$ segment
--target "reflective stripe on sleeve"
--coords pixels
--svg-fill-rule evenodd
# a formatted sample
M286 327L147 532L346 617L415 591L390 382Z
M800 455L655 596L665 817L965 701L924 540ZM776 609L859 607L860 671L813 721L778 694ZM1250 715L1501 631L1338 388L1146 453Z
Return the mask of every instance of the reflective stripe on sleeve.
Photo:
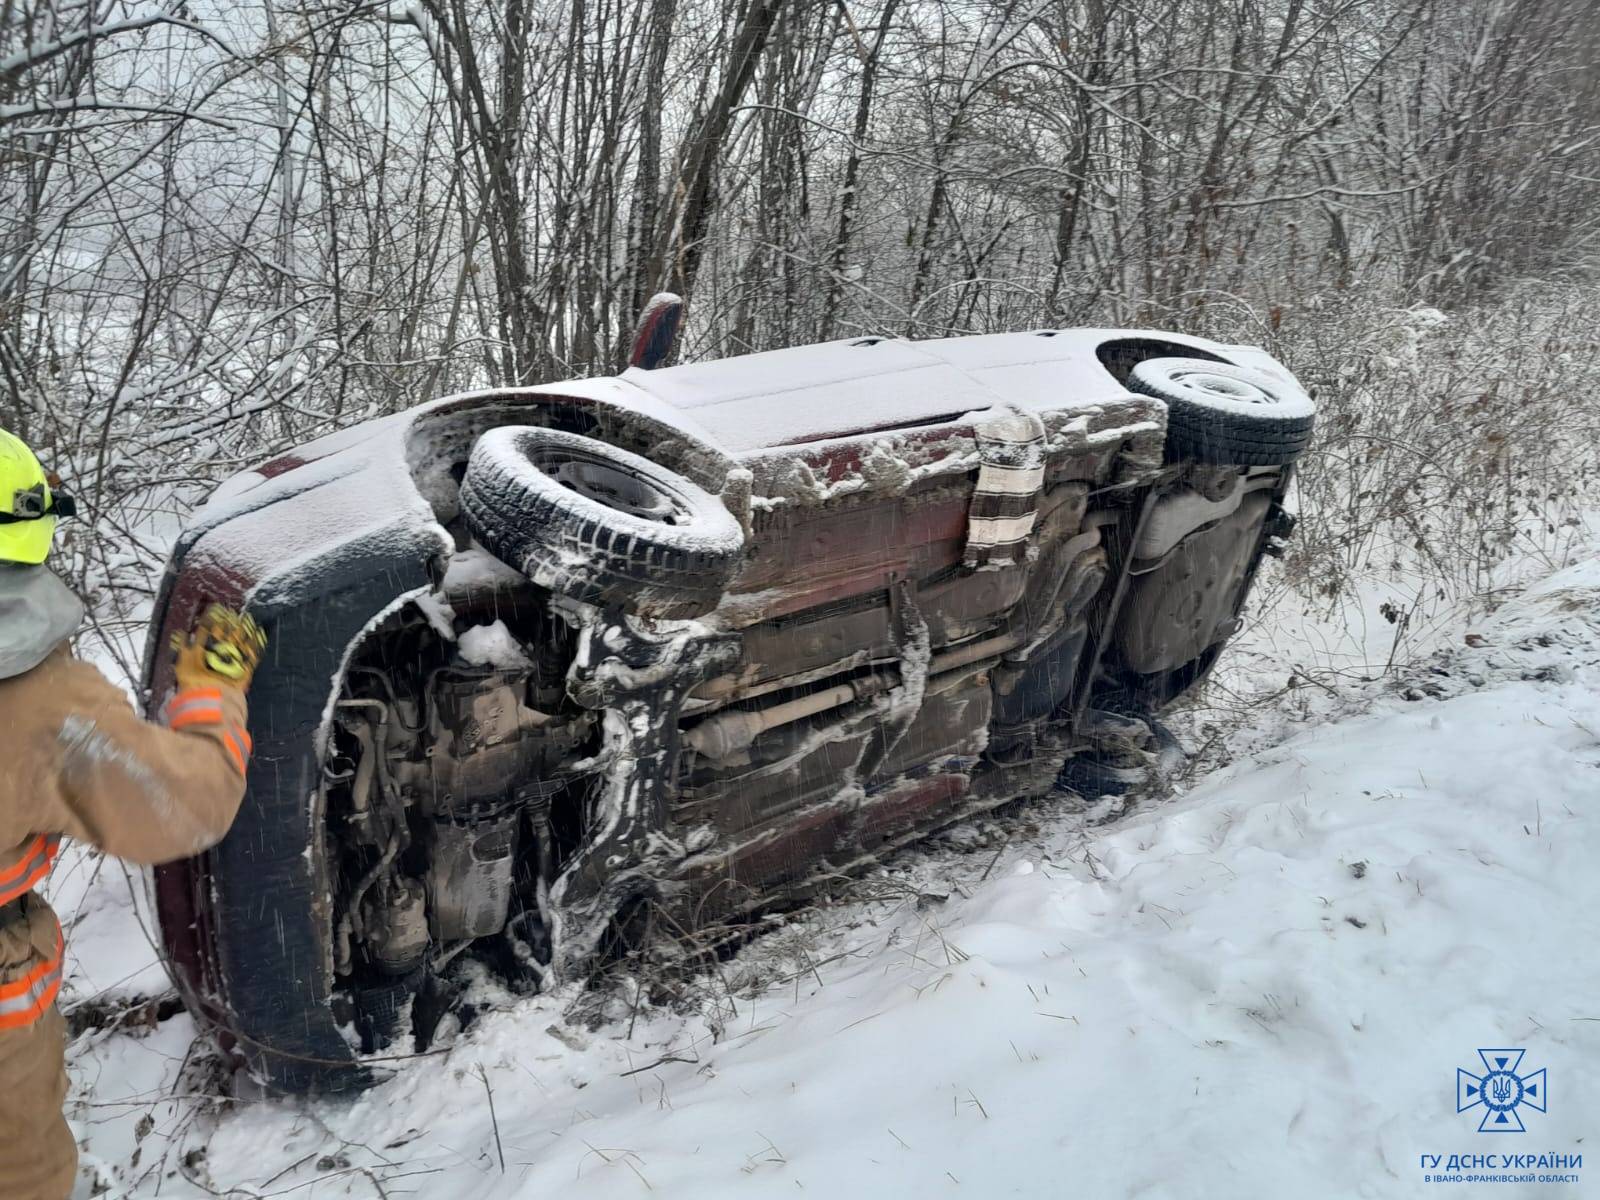
M58 924L55 953L36 965L19 979L0 985L0 1030L20 1027L34 1023L44 1015L55 1001L61 985L64 945L62 935Z
M181 713L170 716L167 722L168 728L175 730L193 726L213 726L221 724L223 720L222 708L218 706L204 709L188 709Z
M191 688L176 694L169 700L163 711L164 719L169 728L177 729L194 725L220 725L224 719L220 688Z
M241 774L245 773L251 747L251 740L247 731L238 726L231 726L223 732L222 743Z
M48 875L59 848L60 839L57 835L37 835L24 845L22 857L15 865L0 872L0 904L7 903L25 894Z

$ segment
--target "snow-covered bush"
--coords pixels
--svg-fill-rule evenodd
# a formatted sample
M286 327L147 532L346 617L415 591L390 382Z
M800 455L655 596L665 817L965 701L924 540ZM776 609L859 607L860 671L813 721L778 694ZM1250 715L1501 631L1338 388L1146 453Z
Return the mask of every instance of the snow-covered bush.
M1309 596L1336 596L1357 576L1377 571L1411 575L1448 599L1490 595L1505 581L1499 570L1508 559L1534 559L1561 566L1600 481L1600 409L1590 399L1600 392L1600 295L1585 287L1525 286L1488 303L1465 306L1448 315L1428 306L1397 309L1352 303L1302 314L1283 331L1281 349L1319 398L1318 442L1298 470L1302 524L1287 561L1287 577Z

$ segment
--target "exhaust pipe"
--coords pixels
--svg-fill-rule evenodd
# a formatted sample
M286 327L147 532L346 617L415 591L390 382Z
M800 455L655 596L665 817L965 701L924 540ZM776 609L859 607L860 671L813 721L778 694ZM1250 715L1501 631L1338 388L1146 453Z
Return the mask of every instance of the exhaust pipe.
M696 752L713 761L723 760L748 748L762 733L820 713L881 694L899 685L899 672L870 675L758 711L726 711L707 719L686 732L684 738ZM956 647L933 657L929 665L930 678L991 657L997 657L1018 644L1017 636L1006 634Z

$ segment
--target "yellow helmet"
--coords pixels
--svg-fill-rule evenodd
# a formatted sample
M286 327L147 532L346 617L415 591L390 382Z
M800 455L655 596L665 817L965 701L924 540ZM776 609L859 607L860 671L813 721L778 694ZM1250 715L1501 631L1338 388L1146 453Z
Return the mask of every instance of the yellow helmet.
M48 554L59 517L75 515L75 504L69 497L52 493L47 475L29 447L13 434L0 429L0 561L32 565L43 563Z

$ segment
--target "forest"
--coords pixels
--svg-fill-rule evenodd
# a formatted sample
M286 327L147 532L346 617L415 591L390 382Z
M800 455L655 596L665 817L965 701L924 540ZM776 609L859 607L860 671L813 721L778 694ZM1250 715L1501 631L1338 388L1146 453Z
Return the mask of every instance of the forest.
M554 0L368 2L4 0L0 28L0 416L78 486L88 518L68 540L62 564L112 634L133 627L172 528L222 477L311 437L452 392L620 370L632 324L652 292L672 289L688 299L682 361L868 334L915 338L1075 324L1166 328L1267 345L1313 388L1323 413L1318 447L1301 467L1304 533L1281 580L1309 599L1338 597L1356 575L1406 566L1427 576L1415 605L1484 592L1508 546L1554 555L1594 474L1597 427L1596 234L1600 227L1600 21L1590 0ZM1398 640L1413 613L1391 610Z

